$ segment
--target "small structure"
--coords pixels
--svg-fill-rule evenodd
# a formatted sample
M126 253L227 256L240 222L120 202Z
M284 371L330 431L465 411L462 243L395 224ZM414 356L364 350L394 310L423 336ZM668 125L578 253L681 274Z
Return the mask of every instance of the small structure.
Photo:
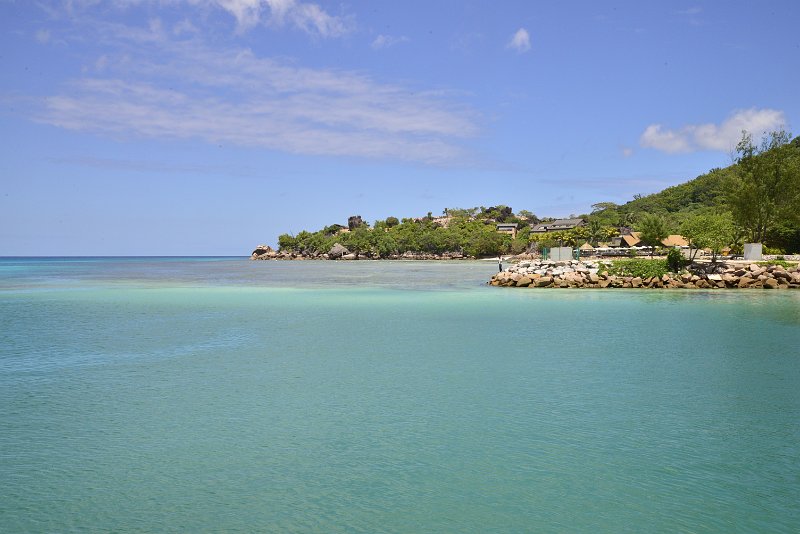
M744 259L752 261L761 261L763 258L763 252L762 243L745 243L744 246Z
M630 248L639 245L641 242L638 231L626 234L622 234L618 236L611 239L610 246L616 248L625 247Z
M496 231L500 233L506 233L511 235L512 239L516 237L518 227L518 223L498 223L496 226Z
M683 236L674 234L676 235L669 235L664 239L660 242L666 247L671 247L688 248L689 244L687 240Z
M575 218L571 219L558 219L553 221L540 223L532 227L531 231L535 233L544 233L554 231L570 230L587 224L583 218Z
M337 242L332 247L328 253L329 259L334 259L341 258L351 253L346 247Z
M640 232L632 232L627 234L622 234L616 237L612 238L610 246L615 247L641 247L641 236ZM689 248L689 243L682 235L672 234L663 239L660 243L665 247L675 248L673 247L685 248Z
M571 247L555 247L549 250L548 259L554 261L568 261L574 259L573 250Z
M588 242L586 242L580 246L579 249L581 251L581 255L590 255L595 251L594 247Z

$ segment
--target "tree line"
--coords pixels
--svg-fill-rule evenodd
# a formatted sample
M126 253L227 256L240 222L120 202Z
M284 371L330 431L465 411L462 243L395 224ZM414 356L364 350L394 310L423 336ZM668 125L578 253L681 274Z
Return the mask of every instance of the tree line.
M283 234L278 238L279 249L314 255L327 253L336 242L357 253L382 258L407 252L437 254L458 252L468 256L478 257L509 253L519 253L543 247L578 246L587 242L595 246L618 234L621 228L640 232L641 242L656 247L669 234L676 233L685 236L694 250L708 248L717 254L727 247L737 250L746 242L763 242L770 253L800 253L800 137L793 140L786 131L776 131L767 135L757 144L746 131L737 146L733 165L723 169L715 169L690 181L647 196L636 195L633 200L623 205L607 202L594 203L592 213L581 215L589 224L568 231L531 233L532 225L553 219L541 219L529 211L521 210L515 214L510 206L501 206L444 209L446 223L428 213L426 217L400 219L391 217L368 224L356 216L349 218L347 230L341 225L331 225L315 232L303 231L296 235ZM517 237L496 232L495 223L518 223Z

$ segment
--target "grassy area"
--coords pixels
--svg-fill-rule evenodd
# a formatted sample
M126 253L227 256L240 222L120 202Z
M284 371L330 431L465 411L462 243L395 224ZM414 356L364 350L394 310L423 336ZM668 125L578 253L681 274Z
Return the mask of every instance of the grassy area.
M757 265L764 266L775 265L779 265L785 268L793 268L797 266L799 262L790 262L790 261L775 259L777 260L770 260L766 261L756 262Z
M624 259L614 260L612 264L608 269L609 274L620 276L627 276L647 278L655 276L660 277L669 272L667 261L664 259L652 259L636 258L634 259Z

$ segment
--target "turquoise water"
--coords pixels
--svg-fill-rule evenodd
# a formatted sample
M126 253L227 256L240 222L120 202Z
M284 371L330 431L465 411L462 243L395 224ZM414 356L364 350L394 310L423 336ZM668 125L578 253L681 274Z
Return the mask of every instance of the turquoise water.
M800 521L800 292L734 291L517 290L484 286L496 267L495 263L333 262L254 262L236 258L0 259L0 532L104 531L425 532L798 532Z

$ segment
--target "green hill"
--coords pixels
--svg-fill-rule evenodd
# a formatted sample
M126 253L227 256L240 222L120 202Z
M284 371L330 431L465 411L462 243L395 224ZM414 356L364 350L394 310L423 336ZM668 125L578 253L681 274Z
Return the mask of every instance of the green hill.
M787 253L800 252L800 136L788 143L788 135L777 131L757 146L751 144L752 152L740 151L736 163L724 168L716 168L685 183L670 187L660 192L636 198L622 205L607 203L594 204L595 211L587 217L598 220L605 225L627 225L635 228L644 214L654 214L663 218L671 230L677 232L683 223L694 217L714 213L731 213L738 224L742 239L760 240L770 247ZM748 227L763 225L763 235L748 235Z
M583 216L590 224L569 231L532 233L531 226L541 220L532 213L522 209L515 214L508 206L445 209L443 216L435 217L429 212L425 217L398 219L394 217L376 221L371 225L357 216L351 217L346 226L334 224L313 232L303 231L296 235L282 234L278 240L280 250L310 257L324 256L338 243L352 252L368 257L392 258L408 253L442 255L454 253L473 257L523 252L535 243L545 247L558 243L577 246L585 242L607 241L622 225L641 231L645 220L662 219L668 233L682 233L694 241L690 228L694 228L698 238L714 225L713 236L705 235L705 240L717 242L718 248L752 241L763 242L773 253L800 253L800 136L791 141L785 132L773 132L758 145L746 137L738 148L736 163L725 168L716 168L690 181L647 196L637 197L621 206L607 201L593 205L594 211ZM516 235L500 234L495 230L496 223L514 223L518 225Z

